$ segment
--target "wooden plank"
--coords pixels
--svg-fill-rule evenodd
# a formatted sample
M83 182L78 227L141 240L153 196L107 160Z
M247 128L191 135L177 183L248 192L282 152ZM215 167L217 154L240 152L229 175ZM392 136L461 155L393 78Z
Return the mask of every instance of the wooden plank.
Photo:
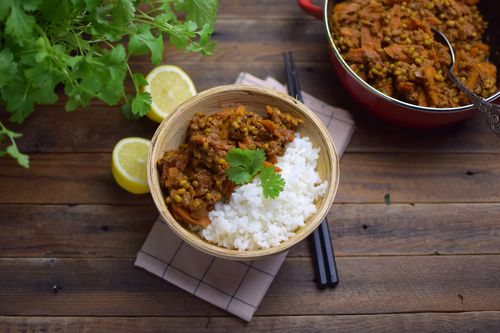
M311 259L287 259L258 310L257 315L371 314L378 313L493 311L500 311L500 290L497 285L500 278L500 255L471 256L352 257L337 259L341 282L336 289L320 291L314 285ZM124 259L0 259L0 315L112 316L197 316L220 315L224 312L144 271L133 266L132 260Z
M332 328L337 332L351 332L361 330L368 333L383 332L425 332L429 331L438 332L497 332L494 325L499 325L498 312L471 312L473 313L449 314L433 314L385 315L353 316L261 317L254 318L252 322L247 324L232 318L209 317L153 318L130 318L118 317L113 318L43 317L7 317L1 318L0 328L4 328L4 332L12 332L24 330L49 332L67 331L104 332L118 330L122 332L156 332L165 330L179 332L191 332L195 331L212 332L232 332L236 329L242 332L280 332L284 330L288 332L330 332Z
M55 155L49 154L31 155L31 169L22 169L11 159L4 158L0 160L0 203L50 203L65 204L100 203L152 204L152 200L149 194L139 195L133 195L120 188L116 183L111 173L111 154L59 154Z
M484 117L479 114L459 123L435 129L415 129L399 127L371 115L360 107L353 105L344 106L355 115L356 125L356 131L348 147L348 151L353 152L449 152L462 153L466 152L481 153L500 153L500 148L497 137L492 132L486 123Z
M500 220L491 217L500 215L500 204L419 204L415 205L395 204L388 206L384 204L342 204L335 205L329 215L329 222L337 257L346 256L429 254L479 254L500 253ZM80 205L72 206L50 205L1 205L0 210L2 230L0 234L0 257L134 257L148 234L157 215L154 206L136 206ZM303 241L290 250L289 257L308 257L310 253L308 241Z
M203 56L199 53L188 53L183 50L179 50L172 46L167 46L164 55L164 61L169 63L176 62L184 63L198 61L217 63L224 61L237 62L266 62L270 61L282 63L282 53L286 51L293 51L295 60L301 62L328 62L328 44L323 25L321 21L310 21L296 20L292 21L280 20L263 20L255 19L221 20L217 21L212 39L216 44L213 54L209 56ZM133 63L140 63L151 64L150 56L134 56L129 60Z
M13 205L0 205L0 223L2 227L2 233L0 233L0 252L2 257L69 257L130 257L135 256L145 239L158 215L157 209L153 205L141 206L112 206L90 205L63 206L59 205L38 206Z
M339 189L335 203L383 203L385 195L389 192L393 203L414 203L423 202L448 203L452 202L465 203L500 202L499 186L495 186L500 176L500 160L496 154L367 154L347 153L341 161L341 176ZM28 170L18 167L12 159L0 158L0 202L5 203L102 204L151 204L149 195L136 196L127 193L115 183L110 171L110 153L104 154L40 154L32 155L32 167Z
M88 333L109 332L135 333L139 331L143 333L154 332L204 332L231 333L236 331L241 332L285 332L289 333L326 332L332 332L341 333L345 332L384 333L442 332L467 333L473 332L490 333L497 333L500 326L500 312L467 312L463 313L429 313L373 315L340 315L318 316L278 316L255 317L249 324L235 318L224 317L86 317L0 317L0 331L5 332L43 332L47 333L58 332L84 332Z
M387 194L393 203L405 203L428 202L440 203L447 202L498 202L500 198L500 187L491 185L496 183L500 174L500 162L498 155L456 154L362 154L351 153L344 155L341 164L341 173L339 189L335 202L374 202L383 203Z

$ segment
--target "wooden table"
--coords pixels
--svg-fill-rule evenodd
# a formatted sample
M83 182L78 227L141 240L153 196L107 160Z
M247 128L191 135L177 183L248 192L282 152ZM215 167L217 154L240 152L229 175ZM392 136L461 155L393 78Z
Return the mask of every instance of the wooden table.
M97 102L83 110L66 114L62 105L41 107L21 127L25 134L20 147L31 154L32 168L24 171L8 158L0 158L0 332L145 332L173 331L190 332L320 332L500 332L500 140L492 135L480 116L448 128L428 131L396 128L368 115L347 96L330 67L322 24L302 14L293 0L227 0L221 2L215 38L219 41L215 55L204 58L168 49L166 62L179 65L191 75L199 90L233 82L240 71L247 71L263 78L270 75L283 81L282 51L294 51L300 70L303 89L332 104L347 108L356 116L357 130L341 163L341 183L335 203L329 215L341 282L335 290L318 291L314 285L312 264L307 244L303 243L292 250L251 323L246 323L134 266L133 260L157 215L150 196L132 196L116 186L110 171L110 153L117 140L127 136L151 137L156 127L150 120L128 121L123 119L117 107L109 107ZM132 66L146 74L152 67L145 59L137 59ZM388 192L391 198L390 206L383 201Z

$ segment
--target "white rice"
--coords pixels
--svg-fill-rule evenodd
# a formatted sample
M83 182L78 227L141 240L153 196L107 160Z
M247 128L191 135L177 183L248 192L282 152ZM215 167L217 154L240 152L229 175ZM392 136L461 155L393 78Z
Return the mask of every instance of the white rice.
M209 213L210 225L199 231L200 235L210 242L229 249L248 250L264 249L276 246L295 234L296 230L305 225L305 221L316 212L315 200L324 194L327 188L327 181L322 182L316 169L320 148L314 148L308 137L301 138L297 133L293 142L287 145L284 156L278 158L277 164L286 183L285 187L277 199L266 199L263 195L259 177L255 177L251 183L238 187L231 196L229 203L218 202L213 210Z

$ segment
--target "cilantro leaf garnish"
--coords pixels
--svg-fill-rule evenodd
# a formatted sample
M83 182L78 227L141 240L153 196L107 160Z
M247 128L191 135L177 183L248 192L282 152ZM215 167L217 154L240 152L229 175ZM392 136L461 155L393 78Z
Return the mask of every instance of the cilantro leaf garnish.
M226 174L229 179L237 185L242 185L251 182L254 176L255 176L260 172L260 178L264 196L266 198L277 198L284 188L285 182L280 174L276 174L274 166L270 166L264 167L264 163L266 159L265 152L259 149L255 150L246 150L238 148L233 148L226 153L226 160L229 164L229 168L226 170Z
M268 166L263 168L263 169L259 175L263 189L263 193L265 198L270 198L274 199L278 197L281 192L284 188L285 184L284 180L279 173L275 173L275 169L274 166Z
M239 185L245 184L251 181L254 176L263 168L263 164L265 160L265 154L261 149L253 150L245 150L238 148L233 148L227 152L226 159L230 166L226 173L230 180Z

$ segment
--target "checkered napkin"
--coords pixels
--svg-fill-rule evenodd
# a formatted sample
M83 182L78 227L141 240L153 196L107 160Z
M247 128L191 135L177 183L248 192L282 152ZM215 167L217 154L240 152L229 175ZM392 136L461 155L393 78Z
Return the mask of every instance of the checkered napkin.
M225 260L205 254L191 247L174 234L162 220L158 218L136 258L135 265L142 268L183 289L249 322L286 257L286 252L260 260L245 262ZM354 122L351 116L347 111L327 105L307 93L303 93L304 102L323 122L327 127L341 156L354 131ZM262 80L248 73L241 73L235 83L257 85L286 93L286 87L272 78Z

